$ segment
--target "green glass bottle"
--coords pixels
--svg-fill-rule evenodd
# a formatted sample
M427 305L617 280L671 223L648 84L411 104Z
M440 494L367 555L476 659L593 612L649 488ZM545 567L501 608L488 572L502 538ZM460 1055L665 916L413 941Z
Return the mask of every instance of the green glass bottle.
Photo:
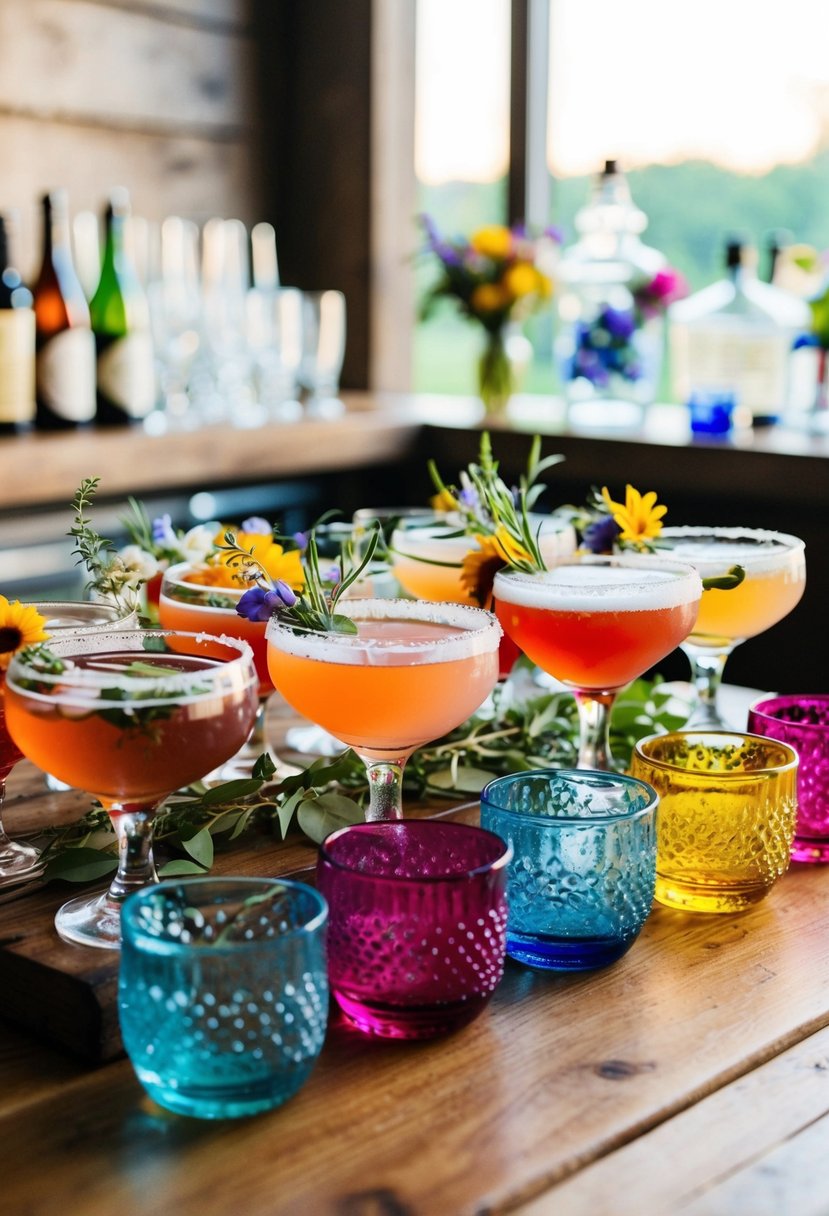
M96 422L102 426L125 425L143 420L155 405L155 380L149 309L147 299L125 250L125 222L129 213L129 198L127 192L119 189L112 192L105 214L106 233L100 280L90 303L90 317L96 345L97 395Z

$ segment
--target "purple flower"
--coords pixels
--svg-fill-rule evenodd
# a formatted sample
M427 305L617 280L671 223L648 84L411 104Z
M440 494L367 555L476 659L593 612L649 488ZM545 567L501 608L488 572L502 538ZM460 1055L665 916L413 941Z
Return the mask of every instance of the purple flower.
M251 621L266 622L283 608L293 607L297 601L296 595L284 580L277 580L272 589L253 587L241 596L236 607L237 614Z
M299 550L304 552L307 547L309 537L308 532L298 531L293 534L293 539Z
M160 546L174 544L176 540L175 532L172 527L171 517L169 513L166 513L161 516L154 519L152 523L152 538L154 543Z
M480 505L480 499L477 491L473 485L463 486L457 495L460 503L472 511L476 511Z
M243 533L250 533L262 535L266 535L272 533L272 528L269 522L262 517L258 517L254 516L247 519L242 523L240 531Z
M612 553L614 542L621 530L615 520L610 515L601 517L587 526L584 531L582 538L582 545L591 552L597 554Z
M323 575L324 581L334 586L337 586L341 580L341 571L340 567L337 563L333 563Z
M613 338L625 340L630 338L636 327L634 315L627 311L606 307L600 316L599 321Z

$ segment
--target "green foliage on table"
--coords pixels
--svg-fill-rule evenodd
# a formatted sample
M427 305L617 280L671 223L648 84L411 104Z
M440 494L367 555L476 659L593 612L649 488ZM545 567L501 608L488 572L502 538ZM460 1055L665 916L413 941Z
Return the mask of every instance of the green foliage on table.
M300 771L276 781L276 768L267 753L259 758L251 778L235 780L208 787L198 784L170 796L158 813L155 834L156 855L169 858L158 870L161 877L205 874L213 864L215 853L243 837L274 836L283 840L292 830L317 844L335 828L363 820L368 791L364 764L350 749L334 759L318 758ZM495 691L491 708L472 717L447 736L416 751L405 768L405 797L411 801L430 798L475 799L490 778L506 773L544 767L570 767L576 764L578 724L575 702L570 693L535 689L529 668L518 667L532 692L515 698L513 681ZM75 824L46 833L46 878L82 882L98 879L115 870L117 848L107 814L97 806ZM611 716L611 745L616 759L626 764L637 738L682 726L686 717L672 690L657 680L638 680L617 698Z

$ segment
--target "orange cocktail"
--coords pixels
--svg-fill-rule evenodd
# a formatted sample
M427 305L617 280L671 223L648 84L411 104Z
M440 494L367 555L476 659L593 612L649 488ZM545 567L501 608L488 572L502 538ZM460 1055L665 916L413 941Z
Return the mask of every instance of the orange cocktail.
M727 657L736 645L767 630L790 613L802 597L806 582L805 549L803 541L791 535L759 529L691 526L664 528L658 541L670 557L693 565L703 579L722 579L734 567L739 566L744 572L743 582L732 588L707 587L703 592L696 624L682 647L691 662L692 678L697 694L697 704L688 723L693 727L722 729L725 725L717 707L717 695Z
M701 595L701 579L690 566L675 562L657 562L642 556L612 557L585 557L575 562L562 564L550 571L534 573L502 572L496 575L494 590L498 616L504 628L528 657L546 672L570 686L578 699L581 728L579 768L611 768L608 744L609 709L617 692L680 644L694 625Z
M339 602L337 611L351 618L357 629L356 634L303 632L274 618L268 626L268 650L271 675L285 700L299 712L356 750L367 764L372 799L367 818L400 818L400 785L404 763L416 748L459 725L482 704L497 682L500 628L493 615L475 607L399 600L348 600Z

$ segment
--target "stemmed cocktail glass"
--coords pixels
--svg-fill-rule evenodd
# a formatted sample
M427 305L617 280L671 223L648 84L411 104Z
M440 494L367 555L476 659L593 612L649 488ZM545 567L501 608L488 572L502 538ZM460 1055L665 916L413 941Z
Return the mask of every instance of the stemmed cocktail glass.
M273 681L286 701L303 716L320 725L360 755L366 766L370 788L369 821L402 817L401 792L404 765L415 749L458 726L483 703L497 682L500 627L493 615L477 607L390 599L342 599L336 612L350 618L358 628L356 633L307 631L274 617L268 625L268 660Z
M12 840L7 835L2 823L2 808L5 797L5 783L16 762L21 758L21 754L8 732L5 721L4 671L0 668L0 889L16 886L36 877L42 870L42 863L38 848Z
M734 527L664 527L659 536L660 553L693 565L706 582L695 626L681 646L690 660L697 701L687 725L695 729L727 729L717 705L717 696L727 658L738 644L770 628L792 611L803 595L806 575L804 544L798 537L772 531ZM710 586L710 581L726 578L734 566L742 567L745 576L740 584L728 589Z
M47 650L31 649L15 655L7 672L5 700L7 730L19 750L42 769L48 766L58 778L95 796L110 815L119 845L118 871L107 893L73 899L58 910L55 926L63 939L87 945L118 949L120 938L120 905L129 893L155 879L152 851L153 822L158 807L170 793L197 780L229 758L246 739L256 714L257 680L250 647L237 639L161 631L103 631L51 641Z
M580 726L578 768L613 769L609 745L609 713L617 693L680 644L694 625L702 589L700 577L691 566L676 561L660 561L639 555L624 556L586 556L542 572L501 571L495 576L494 591L497 615L506 631L533 662L569 687L576 696Z

